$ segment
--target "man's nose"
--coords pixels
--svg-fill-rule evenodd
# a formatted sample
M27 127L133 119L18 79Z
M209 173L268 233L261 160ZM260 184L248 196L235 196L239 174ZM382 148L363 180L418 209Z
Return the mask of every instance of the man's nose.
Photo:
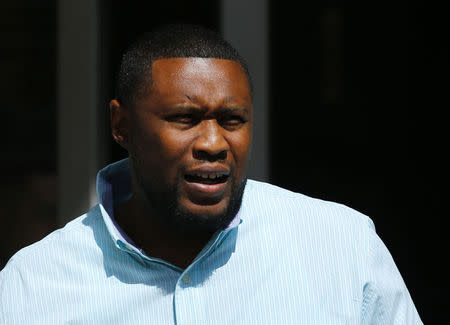
M229 149L229 145L224 136L222 132L224 131L223 129L215 119L203 120L199 126L199 135L194 145L194 158L201 160L214 161L221 160L225 160Z

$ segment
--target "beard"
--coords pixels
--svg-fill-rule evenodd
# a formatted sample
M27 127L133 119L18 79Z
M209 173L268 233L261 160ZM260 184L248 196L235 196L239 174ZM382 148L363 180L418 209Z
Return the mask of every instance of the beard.
M236 186L235 179L229 178L231 191L228 204L224 210L214 214L204 215L195 214L180 205L180 198L179 187L176 181L171 185L160 186L165 183L160 179L145 179L136 163L132 163L132 170L137 184L141 189L152 212L152 217L158 218L158 222L175 231L188 235L193 235L207 232L211 233L226 228L234 218L240 209L247 180L246 176ZM183 179L180 175L177 179Z

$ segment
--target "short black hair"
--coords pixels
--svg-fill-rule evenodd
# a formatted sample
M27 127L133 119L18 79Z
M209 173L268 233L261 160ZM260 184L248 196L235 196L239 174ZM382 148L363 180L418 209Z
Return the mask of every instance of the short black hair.
M151 68L154 61L163 58L186 58L191 57L224 59L236 61L241 65L245 72L250 86L251 91L253 94L253 88L247 64L244 59L233 46L222 37L220 33L200 25L188 24L168 24L160 26L151 32L144 34L133 43L123 54L118 73L116 84L116 99L125 106L133 104L137 95L146 90L144 86L151 83Z

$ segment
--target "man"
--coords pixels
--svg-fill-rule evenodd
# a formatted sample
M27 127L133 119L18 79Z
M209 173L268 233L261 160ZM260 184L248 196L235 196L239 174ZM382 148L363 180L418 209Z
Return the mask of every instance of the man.
M196 26L169 26L146 36L131 47L123 57L118 79L117 96L110 104L113 138L129 152L129 158L110 165L98 173L99 204L86 214L74 220L37 243L21 250L10 261L0 275L1 324L139 324L422 324L407 289L388 251L376 234L369 218L345 206L312 198L268 184L245 179L250 147L253 111L251 82L245 62L231 46L214 33Z

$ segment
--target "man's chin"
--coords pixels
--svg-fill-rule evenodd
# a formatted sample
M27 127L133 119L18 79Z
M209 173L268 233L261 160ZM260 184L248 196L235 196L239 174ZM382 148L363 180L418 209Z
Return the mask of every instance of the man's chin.
M226 228L235 217L240 207L246 182L245 178L235 190L220 197L216 197L215 201L201 204L196 200L191 199L188 194L182 190L177 192L177 187L166 191L145 186L144 182L141 183L148 201L152 207L154 216L158 218L169 227L180 233L194 233L214 232L220 229Z
M198 215L199 219L212 219L216 218L221 215L226 213L228 209L230 200L227 198L223 198L222 200L214 202L194 202L185 200L189 202L180 202L179 206L182 210L194 215Z
M187 204L180 204L172 210L174 223L173 227L177 228L183 232L213 232L226 227L234 217L236 213L235 213L229 209L230 205L228 200L224 201L221 201L217 204L211 204L207 205L197 204L190 202Z

